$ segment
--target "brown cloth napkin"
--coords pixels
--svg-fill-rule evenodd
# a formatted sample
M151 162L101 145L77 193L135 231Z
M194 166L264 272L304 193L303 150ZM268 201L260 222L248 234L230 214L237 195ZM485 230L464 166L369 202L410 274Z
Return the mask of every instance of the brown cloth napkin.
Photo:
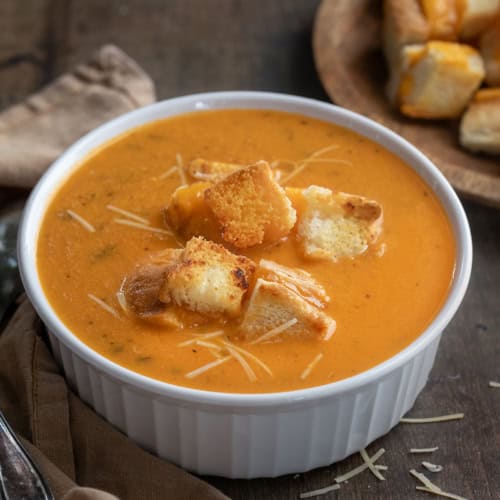
M209 500L222 500L228 498L207 483L139 448L90 409L69 389L44 340L44 328L28 300L22 297L19 307L0 337L0 407L17 434L23 438L23 443L47 481L56 499L73 500L110 500L115 495L122 499L158 500L162 499ZM102 490L98 491L75 487L77 484Z
M44 89L28 98L22 103L8 109L0 114L0 185L24 187L32 187L45 169L70 145L84 134L106 121L126 112L153 102L155 98L154 84L148 75L140 68L138 64L117 47L106 44L89 61L76 67L72 72L65 74Z

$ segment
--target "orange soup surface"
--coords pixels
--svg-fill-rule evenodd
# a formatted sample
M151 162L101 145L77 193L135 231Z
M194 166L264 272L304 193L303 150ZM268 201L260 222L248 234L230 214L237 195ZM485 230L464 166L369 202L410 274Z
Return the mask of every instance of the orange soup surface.
M403 161L379 145L347 129L306 117L273 110L231 110L195 112L139 127L94 151L59 189L47 209L38 240L38 269L46 296L59 317L71 331L94 350L113 361L135 372L170 383L204 390L240 393L258 393L287 391L330 383L358 374L390 358L414 341L433 320L446 299L455 266L455 249L451 226L431 189ZM305 259L297 250L295 229L277 244L263 245L237 251L257 262L262 258L309 272L324 288L331 299L323 311L336 320L337 328L330 340L286 336L253 345L235 336L233 322L222 325L223 335L206 340L209 345L227 338L265 364L269 371L244 354L256 377L252 379L235 357L190 379L185 375L218 359L211 348L190 341L200 334L220 330L220 324L205 323L182 330L139 319L123 311L116 297L124 276L151 253L185 243L165 232L162 210L184 177L171 166L198 158L249 165L263 159L282 171L282 180L305 159L314 157L285 186L304 188L314 185L363 196L378 202L383 207L383 228L378 243L354 258L342 258L336 262ZM140 217L136 220L108 208L117 207ZM76 219L75 214L91 224L93 232ZM95 298L111 308L104 308Z

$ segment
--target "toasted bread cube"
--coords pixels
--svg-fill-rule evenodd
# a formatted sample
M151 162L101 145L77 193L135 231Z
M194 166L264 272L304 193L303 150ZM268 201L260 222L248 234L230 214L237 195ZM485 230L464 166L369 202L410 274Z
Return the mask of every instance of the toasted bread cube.
M481 54L484 62L486 74L485 80L488 85L495 87L500 85L500 15L494 24L490 26L487 30L482 33L479 44Z
M461 18L460 37L462 39L469 40L476 37L491 24L499 12L500 10L500 0L459 0Z
M430 36L430 26L422 10L419 0L384 0L383 11L383 24L382 31L384 51L389 67L394 69L398 64L400 52L404 46L412 44L422 44L428 41Z
M412 117L441 119L458 117L466 106L469 100L480 85L484 75L484 67L479 53L471 47L466 45L447 42L428 42L422 54L416 58L402 76L398 96L401 112Z
M218 182L230 174L245 167L245 165L239 164L208 160L200 158L198 158L191 161L187 169L188 174L193 178L201 181Z
M218 223L205 201L204 192L213 184L206 182L198 182L190 185L183 185L176 189L172 195L168 206L163 211L166 224L187 240L194 236L203 236L213 241L219 242L222 240L220 228Z
M241 311L241 304L255 269L254 263L249 259L243 256L233 254L220 245L200 237L193 237L187 243L181 258L179 262L169 269L167 279L160 293L160 299L164 301L171 300L178 306L194 312L210 315L219 315L238 316Z
M296 214L283 188L273 180L273 174L267 162L261 161L256 164L235 172L205 191L205 199L215 216L221 227L223 240L239 248L246 248L263 243L272 243L277 241L288 234L296 222Z
M245 315L240 327L246 341L253 341L272 330L281 326L288 322L296 322L273 339L291 336L305 338L315 338L319 340L328 340L334 332L336 325L334 320L327 315L282 284L268 281L259 277L251 295Z
M154 254L145 262L139 264L133 272L124 279L120 290L125 300L126 308L134 314L141 317L147 317L160 314L165 310L165 302L160 300L160 291L166 280L168 269L178 261L183 251L180 249L168 249Z
M483 152L493 154L500 154L500 88L491 88L478 91L462 118L460 128L460 142L466 148L474 152Z
M322 285L309 273L299 268L291 268L266 259L261 259L259 263L259 272L266 280L270 281L277 282L289 288L303 298L317 307L322 308L331 300Z
M374 243L380 235L382 229L383 217L382 207L375 201L356 195L339 192L333 192L328 189L316 186L311 186L303 191L303 195L307 203L307 209L299 218L297 237L304 256L309 258L330 260L334 262L343 257L348 257L352 258L365 252L370 244Z

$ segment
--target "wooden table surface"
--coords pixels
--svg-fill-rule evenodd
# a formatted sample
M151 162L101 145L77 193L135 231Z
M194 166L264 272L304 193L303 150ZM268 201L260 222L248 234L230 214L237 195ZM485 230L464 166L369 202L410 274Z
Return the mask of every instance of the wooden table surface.
M311 31L318 0L84 0L0 0L0 108L16 102L86 57L100 45L109 42L117 44L138 61L155 79L159 99L210 90L241 89L285 92L327 100L315 72L311 49ZM383 447L388 450L381 461L389 467L385 482L380 482L367 471L324 498L380 499L431 498L428 494L415 491L416 482L407 471L425 459L443 465L443 472L428 475L443 489L471 499L500 499L500 390L488 387L488 381L500 379L500 211L464 201L474 240L474 263L471 283L463 305L445 332L429 382L411 412L412 417L464 412L464 420L446 423L420 425L402 424L370 446L369 453ZM273 479L239 480L206 478L234 499L281 499L298 498L299 493L331 484L334 477L360 464L360 455L354 455L340 463L306 473ZM425 458L408 454L409 447L439 446L439 451ZM2 190L2 200L18 196L21 192Z

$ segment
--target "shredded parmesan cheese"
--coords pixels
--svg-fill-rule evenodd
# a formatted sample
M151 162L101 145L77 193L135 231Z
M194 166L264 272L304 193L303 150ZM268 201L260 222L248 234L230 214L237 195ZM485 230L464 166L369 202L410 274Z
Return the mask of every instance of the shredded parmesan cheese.
M105 302L94 295L89 293L88 297L96 303L105 310L114 316L114 317L119 318L119 314L113 307L109 305Z
M181 181L182 184L185 185L187 184L187 180L186 175L184 169L184 163L182 157L178 152L176 155L177 166L179 174Z
M254 361L271 376L273 376L273 373L269 367L262 361L259 358L248 351L240 347L239 347L228 341L223 341L223 344L231 347Z
M229 346L226 346L227 349L236 360L240 363L248 377L251 382L256 382L257 378L254 372L250 366L247 362L238 351Z
M340 485L338 484L332 484L332 485L319 489L307 492L301 493L299 496L300 499L305 499L314 497L324 495L332 491L340 489Z
M331 158L322 159L318 158L323 154L327 152L338 148L338 145L331 145L314 152L306 158L300 162L298 164L294 170L283 179L282 178L281 184L284 184L303 171L307 167L309 163L318 162L334 162L343 164L352 165L350 162L343 160Z
M122 310L126 313L128 313L128 309L126 299L124 292L120 290L116 293L116 297L119 304Z
M465 415L462 413L453 414L435 417L423 418L401 418L400 421L402 423L413 423L418 424L443 422L447 421L463 419Z
M385 479L380 472L375 466L370 458L367 453L365 449L360 449L360 454L362 458L367 465L369 469L376 478L382 481L386 480Z
M200 367L186 374L185 377L191 379L209 370L218 366L231 359L233 359L233 356L224 356L226 357L216 359L216 360Z
M175 164L175 166L173 166L158 177L159 180L161 180L166 178L177 172L178 174L179 170L178 168Z
M187 346L193 344L199 340L200 339L207 339L219 336L223 334L223 330L218 330L220 331L216 331L204 334L200 334L195 337L177 344L177 347L182 347Z
M214 343L205 341L203 340L196 340L195 345L214 349L219 350L223 349L218 345Z
M417 486L416 485L416 489L420 491L424 491L440 496L457 500L468 500L463 497L453 494L445 492L438 487L429 480L424 474L420 473L413 469L412 468L409 472L422 483L425 487Z
M411 453L416 453L414 454L423 453L431 453L438 450L439 448L437 445L436 447L426 448L412 448L408 451Z
M308 365L306 368L302 373L300 377L302 380L306 379L314 368L319 362L322 358L323 357L323 353L318 353L314 358Z
M69 209L66 210L66 211L68 215L76 221L80 223L84 228L90 232L95 232L95 227L75 212Z
M297 318L293 318L289 320L281 325L272 329L256 339L250 343L251 345L263 342L273 337L278 335L298 322Z
M489 381L489 386L493 388L500 388L500 382L493 381Z
M165 229L153 227L148 226L148 225L133 221L127 219L115 218L113 221L119 224L126 225L136 228L156 233L165 234L172 236L174 235L171 232Z
M149 221L146 219L133 213L110 204L106 206L107 209L114 212L125 216L140 223L147 225L149 225Z
M341 483L347 481L356 476L368 468L368 464L366 462L352 470L347 473L342 475L335 478L336 483ZM385 453L385 449L381 448L370 458L370 462L373 464Z
M425 461L423 461L422 464L423 468L424 467L429 471L435 473L440 472L443 470L443 466L435 464Z

